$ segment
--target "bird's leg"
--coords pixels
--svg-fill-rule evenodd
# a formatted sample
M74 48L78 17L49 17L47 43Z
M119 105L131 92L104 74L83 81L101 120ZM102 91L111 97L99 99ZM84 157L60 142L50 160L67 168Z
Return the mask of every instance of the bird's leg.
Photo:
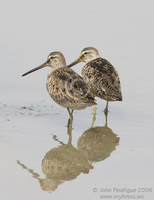
M71 110L68 108L67 109L69 113L70 117L68 120L68 126L67 124L68 129L68 133L69 135L71 131L72 133L72 129L73 115L73 110L69 111Z
M71 113L69 108L67 108L69 114L70 116L70 112Z
M70 117L68 120L67 131L68 135L70 135L72 131L72 125L73 119L72 121Z
M73 110L70 111L70 110L71 109L67 108L70 118L73 118Z
M105 108L104 111L105 116L106 115L108 115L108 100Z
M71 114L70 114L70 118L68 119L68 125L67 126L68 129L67 130L68 135L71 136L72 132L73 115L72 114L73 114L73 109L72 112L70 112ZM70 110L69 110L70 111Z
M93 127L96 120L96 108L97 108L95 104L93 107L94 112L93 115L92 127Z
M107 127L107 116L108 116L106 112L105 114L105 127Z
M96 114L96 110L97 108L95 104L93 107L94 112L94 116Z

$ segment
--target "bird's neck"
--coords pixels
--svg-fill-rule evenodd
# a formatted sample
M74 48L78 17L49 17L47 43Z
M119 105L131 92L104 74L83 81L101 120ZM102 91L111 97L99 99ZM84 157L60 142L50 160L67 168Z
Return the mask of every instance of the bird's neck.
M98 54L98 56L96 55L97 56L92 56L88 59L86 60L86 64L91 61L96 59L100 57Z
M52 67L48 75L49 76L51 76L54 71L60 68L65 67L67 66L62 65L64 66L58 65L60 66Z

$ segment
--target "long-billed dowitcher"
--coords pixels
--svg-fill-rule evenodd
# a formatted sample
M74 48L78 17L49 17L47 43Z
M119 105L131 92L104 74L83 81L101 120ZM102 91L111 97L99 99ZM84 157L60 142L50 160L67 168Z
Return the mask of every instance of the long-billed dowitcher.
M87 47L82 50L80 55L79 58L69 65L67 66L70 67L80 62L84 62L86 63L82 70L82 75L83 79L90 87L90 91L94 97L98 97L107 101L107 103L106 107L104 111L106 113L108 113L108 101L122 101L121 85L120 82L119 76L116 70L110 62L103 58L101 58L97 49L93 47ZM94 113L96 110L96 106L94 106Z
M75 72L71 69L66 66L66 62L64 57L62 53L58 52L54 52L50 53L45 63L29 71L22 75L23 76L24 76L35 71L47 66L52 67L52 68L49 74L48 74L46 86L49 94L54 101L61 106L67 108L70 116L72 117L73 110L78 110L83 109L89 106L96 105L95 100L91 94L87 85L83 80L81 76L80 76ZM69 110L71 109L72 111Z

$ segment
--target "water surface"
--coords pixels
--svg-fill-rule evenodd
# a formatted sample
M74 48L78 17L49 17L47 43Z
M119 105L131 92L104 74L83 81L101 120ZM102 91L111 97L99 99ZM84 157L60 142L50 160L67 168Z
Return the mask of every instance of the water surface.
M33 1L12 1L6 0L1 7L1 43L0 47L1 59L0 89L1 93L0 106L0 120L1 124L0 135L0 154L1 160L0 169L0 197L5 200L14 199L98 199L107 199L107 195L125 195L125 200L127 195L136 195L131 198L138 197L150 200L154 198L153 188L154 182L154 155L153 100L154 96L153 89L153 59L154 45L153 41L154 29L153 1L133 1L125 2L120 0L107 2L103 1L85 1L80 2L58 1L37 2ZM103 110L106 104L103 100L97 99L97 111L96 120L92 128L93 112L92 106L82 111L75 111L73 121L72 129L67 127L69 117L66 109L59 106L51 99L46 90L45 82L49 68L43 69L22 78L22 74L44 62L51 51L61 51L65 56L68 64L78 57L81 50L87 46L95 46L99 51L101 56L109 60L116 68L120 76L122 86L123 102L115 102L109 103L109 112L107 120L107 125ZM80 74L84 63L80 63L72 68Z

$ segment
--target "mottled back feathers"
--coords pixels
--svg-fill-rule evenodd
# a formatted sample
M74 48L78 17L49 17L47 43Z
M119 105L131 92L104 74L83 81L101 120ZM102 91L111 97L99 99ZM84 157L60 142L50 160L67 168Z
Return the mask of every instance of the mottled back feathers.
M87 85L83 80L81 76L80 76L75 72L73 70L66 67L61 68L57 69L50 74L49 75L47 81L47 89L52 99L59 104L64 107L79 110L77 109L82 109L88 106L94 105L96 104L94 99L90 92L90 91Z
M110 63L106 60L100 57L88 62L83 68L82 71L83 80L88 84L90 84L90 90L93 95L99 97L108 101L122 101L121 87L120 82L119 76L116 70L112 65L111 63Z

